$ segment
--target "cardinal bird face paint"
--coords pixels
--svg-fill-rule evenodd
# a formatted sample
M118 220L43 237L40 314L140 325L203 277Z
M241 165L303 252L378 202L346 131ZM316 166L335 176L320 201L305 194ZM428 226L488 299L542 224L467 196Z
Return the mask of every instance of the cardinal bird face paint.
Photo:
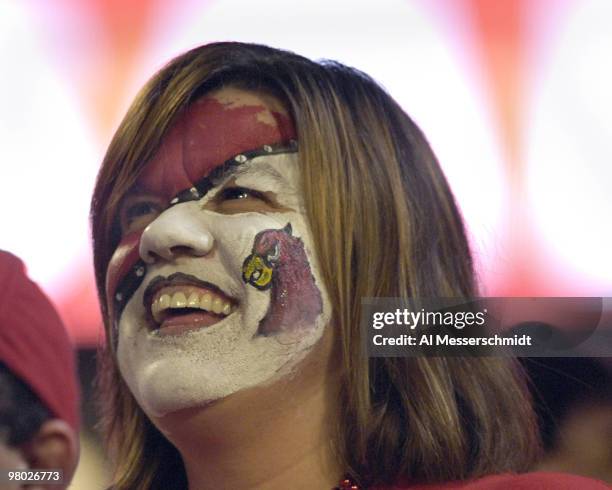
M154 159L145 169L132 194L124 199L120 217L123 238L110 262L107 274L107 293L116 324L117 354L121 373L141 407L150 415L159 416L179 409L203 405L249 387L270 383L290 373L320 339L331 316L330 304L317 267L312 238L305 218L300 187L297 152L292 125L277 99L227 87L209 95L194 104L171 129Z

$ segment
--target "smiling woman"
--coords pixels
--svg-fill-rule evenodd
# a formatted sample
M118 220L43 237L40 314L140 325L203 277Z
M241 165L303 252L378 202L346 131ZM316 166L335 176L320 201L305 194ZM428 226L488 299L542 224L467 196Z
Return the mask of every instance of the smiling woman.
M475 294L472 264L461 219L438 164L420 130L377 84L361 72L335 63L315 63L294 54L257 45L218 43L197 48L173 60L144 87L112 140L101 169L91 206L96 276L108 339L101 373L105 428L116 462L115 489L300 489L369 488L474 479L487 474L527 470L537 450L532 412L519 375L513 364L501 359L441 359L367 358L362 354L359 324L362 297L469 297ZM525 479L509 476L477 488L506 488ZM538 477L537 488L562 488L554 477Z

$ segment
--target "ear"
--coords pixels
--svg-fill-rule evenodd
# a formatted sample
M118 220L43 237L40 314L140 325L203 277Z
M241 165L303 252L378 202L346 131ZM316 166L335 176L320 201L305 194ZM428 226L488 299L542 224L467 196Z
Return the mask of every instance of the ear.
M67 488L75 472L79 456L79 446L77 433L71 426L61 419L50 419L43 423L40 429L31 440L21 446L22 454L32 469L61 469L63 473L63 483L57 490ZM33 489L36 487L28 487Z
M287 224L282 230L286 233L291 236L292 234L292 226L290 222L287 223Z

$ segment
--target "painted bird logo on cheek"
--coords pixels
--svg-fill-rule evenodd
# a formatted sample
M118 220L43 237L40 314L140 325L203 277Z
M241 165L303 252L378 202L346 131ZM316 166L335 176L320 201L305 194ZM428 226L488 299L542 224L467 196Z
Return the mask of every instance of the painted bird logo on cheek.
M280 255L278 242L276 243L270 253L266 253L262 255L254 252L245 260L243 267L243 280L249 284L260 290L268 290L272 285L272 280L274 268Z
M243 263L242 274L244 282L262 291L270 290L271 298L270 305L267 313L260 323L259 333L265 335L283 331L312 327L322 311L322 303L321 294L317 286L301 239L292 235L292 227L289 222L284 228L260 231L255 237L251 253Z

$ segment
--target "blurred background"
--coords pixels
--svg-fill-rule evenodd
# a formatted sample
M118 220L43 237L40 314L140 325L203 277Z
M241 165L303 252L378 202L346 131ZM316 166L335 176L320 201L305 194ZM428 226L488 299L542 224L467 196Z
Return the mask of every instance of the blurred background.
M3 214L0 247L22 257L30 274L54 301L80 349L79 357L84 393L84 455L72 489L103 489L106 474L94 425L91 384L95 373L95 349L103 336L96 298L89 238L88 208L97 170L114 131L139 87L174 55L205 42L227 40L250 41L288 49L311 58L331 58L363 70L380 82L424 130L449 180L464 215L476 255L483 296L612 296L612 125L609 118L612 113L612 2L605 0L316 0L291 4L277 0L53 0L1 0L0 5L0 208Z

